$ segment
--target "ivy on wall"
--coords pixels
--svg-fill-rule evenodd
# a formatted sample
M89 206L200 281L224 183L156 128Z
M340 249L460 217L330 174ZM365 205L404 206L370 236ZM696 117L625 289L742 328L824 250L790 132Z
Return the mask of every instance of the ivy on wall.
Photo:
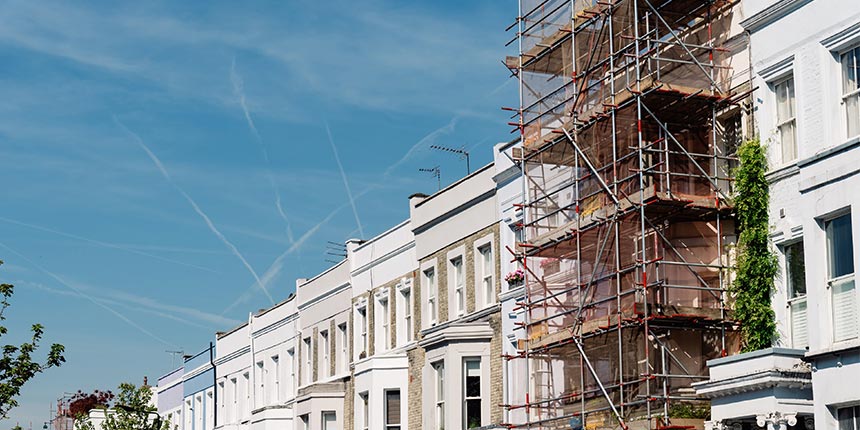
M771 347L776 337L776 328L775 315L771 305L771 295L774 288L774 279L778 270L777 260L769 246L769 223L768 219L769 185L765 175L767 171L767 159L764 147L757 138L742 143L738 151L740 164L735 173L735 194L734 199L739 232L737 269L735 280L730 290L735 300L735 318L740 322L743 352L752 351Z

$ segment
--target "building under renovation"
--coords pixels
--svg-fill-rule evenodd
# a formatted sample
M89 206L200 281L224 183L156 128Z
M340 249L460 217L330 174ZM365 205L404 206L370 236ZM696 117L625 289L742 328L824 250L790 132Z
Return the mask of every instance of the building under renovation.
M736 235L731 195L734 154L746 126L743 102L749 95L745 35L737 28L736 2L716 0L519 0L519 16L510 29L515 31L520 54L505 61L520 83L520 107L511 109L523 145L515 155L524 177L523 240L514 251L526 274L525 320L519 331L518 352L505 358L524 361L530 379L519 403L505 406L523 421L507 423L510 428L631 428L636 429L701 428L710 406L690 385L708 378L707 360L738 352L740 345L727 294Z

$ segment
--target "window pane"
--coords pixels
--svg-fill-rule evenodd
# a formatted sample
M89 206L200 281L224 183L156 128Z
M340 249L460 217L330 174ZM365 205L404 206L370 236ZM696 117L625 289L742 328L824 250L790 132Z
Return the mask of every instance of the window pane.
M467 428L471 429L472 428L481 427L481 403L480 399L471 399L466 401L465 408L466 420Z
M858 322L856 293L854 280L849 278L835 282L831 287L832 293L833 333L834 341L842 341L857 338L860 325Z
M860 52L860 48L856 48L842 55L843 83L843 93L848 93L853 91L858 88L857 71L857 63L856 61L857 53Z
M386 425L400 425L400 394L399 390L386 391Z
M793 120L779 126L779 130L782 154L782 159L783 163L787 163L796 159L797 155L796 136L796 132L795 121Z
M852 137L860 134L860 94L855 94L845 99L846 109L846 117L848 136Z
M806 295L805 272L804 247L803 242L799 242L785 247L786 268L787 276L788 298L794 298Z
M795 348L803 348L808 346L807 315L807 302L805 298L801 298L796 301L792 302L790 307L791 311L791 328L792 346Z
M855 420L854 412L856 408L854 407L849 407L847 408L841 408L837 410L837 414L838 426L839 430L854 430Z
M853 261L853 251L852 230L850 213L828 221L825 226L828 246L829 274L831 279L850 274L854 272Z
M776 93L777 105L777 118L778 122L783 122L791 117L789 105L788 86L789 81L785 81L785 82L777 84L775 88Z
M466 361L465 392L466 397L481 397L480 388L480 362L475 360Z

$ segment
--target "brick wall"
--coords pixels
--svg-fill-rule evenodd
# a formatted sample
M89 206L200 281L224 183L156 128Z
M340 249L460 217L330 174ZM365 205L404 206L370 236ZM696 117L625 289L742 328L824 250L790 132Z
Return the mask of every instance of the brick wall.
M409 366L408 375L408 408L409 430L421 430L423 417L422 412L423 405L422 380L422 374L425 361L425 353L424 349L417 346L407 351L407 357Z

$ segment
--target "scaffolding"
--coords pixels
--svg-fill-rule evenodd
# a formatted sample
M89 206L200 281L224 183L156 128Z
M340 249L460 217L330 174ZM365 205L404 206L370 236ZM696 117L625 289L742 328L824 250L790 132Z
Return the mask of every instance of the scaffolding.
M639 429L700 428L709 404L696 396L690 384L708 379L707 360L738 352L739 341L725 290L731 281L735 230L730 196L737 138L725 135L717 116L745 95L736 91L724 43L730 36L734 2L723 0L520 0L515 29L520 54L505 61L520 83L520 106L514 109L513 126L521 135L522 147L515 155L523 171L523 241L512 251L526 272L525 321L519 331L518 354L505 359L525 360L530 382L522 403L505 405L509 410L524 410L525 421L506 424L511 428L569 429L581 425L587 429Z

